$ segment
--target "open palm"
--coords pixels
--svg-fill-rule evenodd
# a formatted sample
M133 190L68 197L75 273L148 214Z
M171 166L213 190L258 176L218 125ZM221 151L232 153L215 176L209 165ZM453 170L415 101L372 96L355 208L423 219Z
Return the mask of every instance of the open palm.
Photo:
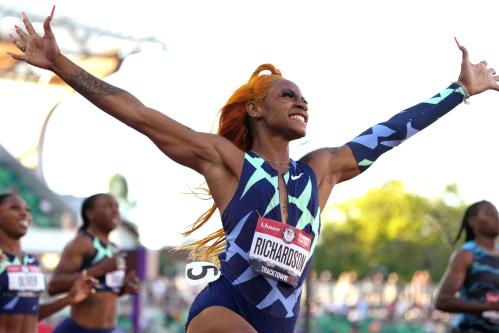
M8 53L14 58L21 61L24 61L34 66L45 69L51 69L57 57L60 53L55 37L51 29L50 25L54 12L53 8L51 15L46 18L43 25L44 29L44 36L41 36L37 34L27 16L23 12L23 22L27 32L16 26L16 30L18 37L14 39L14 43L22 52L21 54L13 53Z
M461 83L467 88L469 94L472 95L478 94L489 89L499 91L499 86L497 83L499 76L496 75L496 71L492 68L488 68L486 60L476 64L472 64L470 61L467 49L456 40L458 47L462 53L461 71L458 80Z

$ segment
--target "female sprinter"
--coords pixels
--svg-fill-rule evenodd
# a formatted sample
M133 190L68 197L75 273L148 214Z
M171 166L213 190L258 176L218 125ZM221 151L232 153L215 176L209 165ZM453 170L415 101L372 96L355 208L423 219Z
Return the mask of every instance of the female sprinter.
M494 70L488 68L486 63L473 64L469 62L467 50L458 44L463 56L459 79L433 97L397 114L387 121L373 126L341 147L320 149L309 153L298 161L289 158L289 142L305 136L309 114L306 100L296 84L284 78L273 65L258 66L248 82L235 91L221 111L218 135L198 132L184 126L162 113L147 107L130 93L96 78L73 63L60 52L50 26L54 11L44 22L44 36L38 35L24 13L23 20L26 31L19 28L14 42L20 51L11 57L38 67L52 71L78 92L105 112L148 137L169 158L204 175L215 205L193 225L191 231L198 230L218 208L222 218L222 229L208 237L192 245L195 252L204 251L204 257L209 259L217 255L220 261L221 277L209 284L197 297L192 305L186 327L188 333L217 332L293 332L297 319L303 282L310 268L310 259L317 243L320 231L320 213L335 185L356 176L369 167L382 154L432 123L458 105L466 98L489 89L499 90Z
M91 294L96 284L93 278L83 275L75 281L68 294L54 301L39 305L39 296L45 289L45 281L38 258L23 251L21 247L21 239L27 232L32 222L32 217L30 211L25 202L20 196L12 193L2 193L0 199L0 333L37 333L37 322L71 304L77 304Z

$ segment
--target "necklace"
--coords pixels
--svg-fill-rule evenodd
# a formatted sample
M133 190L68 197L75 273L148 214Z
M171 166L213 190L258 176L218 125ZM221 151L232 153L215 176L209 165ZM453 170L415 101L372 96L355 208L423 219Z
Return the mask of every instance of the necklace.
M265 157L260 154L256 153L257 152L251 151L260 157L261 158L270 163L285 165L288 165L290 162L289 158L288 161L283 162L277 161L273 161Z

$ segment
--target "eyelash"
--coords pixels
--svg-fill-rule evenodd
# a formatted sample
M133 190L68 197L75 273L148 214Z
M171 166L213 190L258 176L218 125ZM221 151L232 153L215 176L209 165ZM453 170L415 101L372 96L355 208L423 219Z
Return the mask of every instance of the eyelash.
M19 206L15 205L11 207L11 209L18 210L22 210L21 206ZM28 208L27 207L26 212L27 212L31 214L31 210Z
M294 99L296 98L296 94L291 90L286 89L284 90L283 90L281 95L282 97L286 97Z
M294 100L297 98L295 92L291 91L293 90L286 89L282 91L281 96L281 97L285 97L290 98ZM303 98L302 99L303 103L308 104L307 100Z

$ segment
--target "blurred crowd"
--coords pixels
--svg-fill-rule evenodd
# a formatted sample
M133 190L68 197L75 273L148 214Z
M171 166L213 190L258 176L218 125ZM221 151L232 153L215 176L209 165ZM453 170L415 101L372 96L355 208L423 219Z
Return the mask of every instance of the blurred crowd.
M328 271L311 278L310 325L310 330L306 332L305 327L306 305L302 304L300 317L297 327L297 332L308 333L343 333L366 332L372 333L381 332L406 333L406 332L439 333L447 332L453 319L451 315L435 310L432 305L436 287L427 271L416 271L410 282L402 283L396 273L385 274L376 272L360 280L354 272L342 272L335 280ZM183 275L169 277L161 276L143 283L140 296L129 296L121 299L119 305L118 327L116 333L132 332L132 320L133 302L140 302L142 333L177 333L184 332L184 325L189 307L196 294L201 290L203 286L193 287L186 285ZM48 319L53 323L60 321L68 313L63 312ZM302 297L304 303L307 297Z

